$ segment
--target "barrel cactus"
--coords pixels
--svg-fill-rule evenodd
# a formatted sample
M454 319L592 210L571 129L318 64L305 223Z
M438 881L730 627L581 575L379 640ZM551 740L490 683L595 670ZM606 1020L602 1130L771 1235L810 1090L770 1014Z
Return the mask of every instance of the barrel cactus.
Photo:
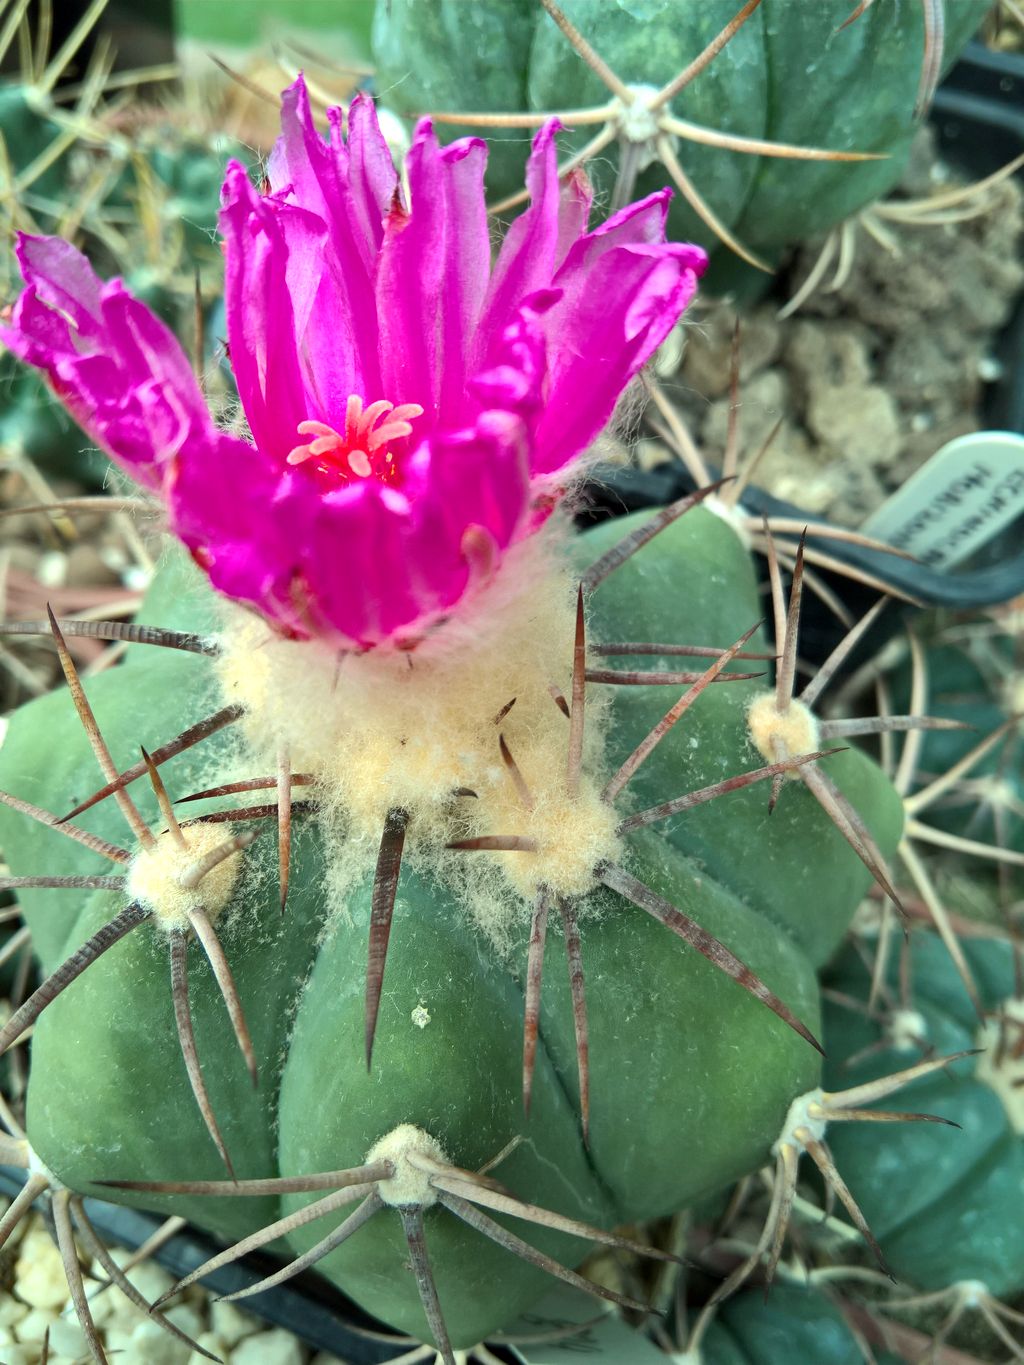
M936 841L968 838L976 842L973 852L983 845L990 847L990 861L1004 865L999 876L1005 881L1024 860L1024 829L1022 795L1024 765L1019 720L1023 708L1018 657L1020 646L1011 607L974 620L941 622L891 678L894 705L906 705L915 689L932 715L960 721L966 728L926 736L916 765L922 775L954 774L954 778L929 806L928 817L936 832ZM1012 886L1005 886L1005 901L1011 900Z
M1024 1017L1014 947L980 924L962 946L984 1010L980 1020L944 947L931 932L917 932L910 938L901 964L892 961L872 1004L871 974L860 955L849 949L829 971L825 1026L830 1078L845 1085L865 1082L935 1053L974 1051L908 1089L907 1102L958 1124L961 1131L952 1147L931 1127L901 1127L881 1149L874 1129L855 1141L845 1132L836 1135L834 1149L851 1186L901 1284L890 1292L888 1311L933 1311L940 1326L936 1349L962 1319L988 1331L1017 1354L1020 1317L1012 1305L1024 1285L1024 1241L1016 1211L1024 1178L1021 1097L1021 1024ZM893 1173L898 1172L902 1198L892 1199Z
M939 76L981 22L985 0L920 6L875 4L854 7L843 0L804 6L785 0L697 2L693 0L496 0L470 6L453 0L379 0L373 34L380 90L401 113L465 114L463 126L481 126L492 136L522 139L521 129L556 111L572 131L567 167L583 157L599 185L652 188L671 176L681 193L671 213L671 233L715 247L721 242L757 265L774 259L785 246L822 232L891 189L899 180L922 107ZM493 185L496 198L510 193L521 161L520 141L500 142ZM491 54L500 49L508 58L495 72ZM844 164L860 153L870 155L857 165Z
M55 238L22 237L18 249L26 286L0 338L47 379L95 440L148 491L189 553L168 552L137 625L56 621L6 627L51 631L71 690L33 702L14 717L3 748L0 834L46 979L0 1032L3 1049L34 1024L26 1132L3 1140L4 1158L29 1167L26 1201L48 1189L78 1304L89 1323L71 1232L88 1193L178 1212L235 1244L219 1260L279 1238L297 1268L314 1263L373 1314L438 1346L445 1360L515 1317L553 1275L572 1282L590 1240L638 1248L607 1229L677 1209L724 1187L820 1123L817 968L835 951L871 878L892 892L884 865L900 835L902 803L879 769L810 710L851 641L796 696L801 557L787 602L775 569L776 645L767 646L749 551L709 490L572 538L564 519L592 443L622 391L684 311L706 259L699 248L664 241L665 193L656 193L588 232L585 184L559 185L554 127L539 131L527 173L533 204L512 226L492 267L483 192L485 146L472 140L441 149L427 124L414 137L404 198L367 99L319 136L301 78L287 93L265 194L231 165L223 199L228 344L247 429L216 426L174 337L117 280L102 285L83 256ZM82 685L66 644L77 630L128 641L125 662Z

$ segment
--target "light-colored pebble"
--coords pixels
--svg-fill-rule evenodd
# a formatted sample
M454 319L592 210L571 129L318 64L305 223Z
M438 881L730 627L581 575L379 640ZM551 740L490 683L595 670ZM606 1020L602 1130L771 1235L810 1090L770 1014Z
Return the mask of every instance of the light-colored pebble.
M221 1301L213 1301L210 1312L211 1330L219 1336L225 1344L230 1349L246 1337L260 1330L260 1323L250 1315L237 1308L234 1304Z
M22 1241L15 1270L15 1279L17 1296L32 1307L44 1309L61 1309L70 1298L60 1253L41 1224L30 1229Z
M168 1333L158 1324L150 1319L139 1323L133 1333L124 1354L119 1358L119 1365L188 1365L189 1358L193 1353L190 1347Z
M66 582L67 558L64 552L55 550L46 552L39 557L38 568L39 581L43 586L53 588L62 586Z
M163 1267L152 1261L145 1261L133 1267L126 1272L126 1277L138 1292L151 1303L170 1290L174 1283L174 1279ZM113 1258L117 1264L122 1265L130 1259L131 1253L122 1249L115 1249L112 1253Z
M195 1338L199 1345L225 1362L229 1362L229 1350L222 1338L213 1332L204 1332ZM188 1365L209 1365L207 1358L194 1350L188 1359Z
M3 1365L37 1365L40 1358L40 1350L38 1345L30 1345L25 1344L4 1347Z
M107 1292L106 1296L111 1302L105 1307L104 1333L108 1334L116 1330L128 1338L145 1315L116 1288Z
M89 1353L85 1335L72 1310L60 1255L42 1221L34 1216L21 1238L13 1294L0 1290L0 1365L39 1365L45 1333L50 1332L50 1365L80 1365ZM233 1304L211 1300L208 1291L197 1285L191 1287L163 1314L177 1329L228 1365L305 1365L310 1359L309 1351L284 1329L267 1330L259 1320ZM122 1365L198 1365L207 1359L132 1305L117 1288L86 1273L83 1284L106 1351ZM173 1278L155 1262L146 1262L126 1272L135 1289L151 1303L172 1287ZM320 1352L313 1365L346 1365L342 1359ZM111 1248L112 1257L122 1267L132 1253L123 1248ZM0 1199L0 1217L6 1201Z
M123 1302L123 1296L116 1287L106 1287L101 1294L97 1292L104 1282L87 1278L84 1282L85 1293L90 1300L90 1308L94 1321L98 1327L102 1328L107 1324L116 1320L118 1301Z
M12 1294L5 1292L0 1292L0 1326L7 1328L20 1321L29 1311L28 1306Z
M88 1356L89 1349L85 1333L76 1319L62 1316L56 1319L50 1326L50 1345L51 1351L74 1358Z
M109 1355L126 1352L132 1342L132 1331L127 1331L118 1325L115 1325L107 1328L104 1334L105 1349ZM123 1356L119 1356L119 1361L123 1362Z
M41 1342L48 1327L52 1327L57 1318L56 1312L52 1310L34 1309L22 1317L14 1326L14 1335L21 1343Z
M204 1330L203 1316L193 1305L181 1303L163 1310L163 1314L170 1323L190 1337L195 1338Z
M295 1337L282 1329L273 1329L247 1338L232 1351L231 1365L305 1365L308 1356Z

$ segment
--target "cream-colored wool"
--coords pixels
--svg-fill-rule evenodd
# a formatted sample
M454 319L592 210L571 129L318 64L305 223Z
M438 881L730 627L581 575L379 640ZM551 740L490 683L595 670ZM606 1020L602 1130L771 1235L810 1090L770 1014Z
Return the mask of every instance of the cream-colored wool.
M237 853L233 853L214 866L193 889L184 885L183 881L203 857L232 839L234 832L229 825L198 823L186 826L182 832L186 842L183 848L169 830L158 834L154 847L140 851L133 860L128 875L127 893L130 899L138 901L151 910L156 924L168 931L189 928L188 913L201 906L212 922L232 900L241 864Z
M750 705L747 714L748 729L752 741L768 763L775 763L817 751L820 747L818 720L807 706L798 700L791 700L785 712L780 712L777 706L774 692L765 692L756 697ZM797 770L785 773L787 780L800 777Z
M796 1097L791 1103L782 1129L771 1149L771 1154L777 1157L783 1147L788 1146L799 1152L804 1150L804 1135L819 1143L825 1135L827 1122L822 1112L824 1093L819 1087Z
M581 895L592 889L594 865L617 855L616 816L600 798L599 773L607 708L593 689L586 700L583 773L573 798L566 792L570 723L553 698L552 686L568 699L571 693L577 583L553 552L549 537L540 536L520 547L516 565L504 564L492 611L485 591L472 606L409 651L389 649L339 655L316 641L289 641L271 633L265 624L234 610L227 619L218 668L225 699L245 706L245 736L258 761L273 770L278 754L287 749L292 771L313 774L316 799L328 829L334 884L351 884L371 871L388 811L398 808L408 813L407 856L479 835L512 835L536 841L537 852L475 852L456 855L476 865L462 872L449 860L477 918L486 929L494 907L495 869L524 901L543 883L556 895ZM517 792L499 749L502 736L529 791L529 805ZM490 874L489 893L478 894Z
M366 1164L387 1160L394 1166L394 1176L377 1183L377 1191L384 1202L392 1206L407 1206L414 1205L425 1208L435 1204L438 1195L430 1184L430 1172L411 1163L410 1157L419 1157L447 1165L447 1158L437 1141L424 1131L410 1124L402 1124L383 1137L371 1148L366 1157Z

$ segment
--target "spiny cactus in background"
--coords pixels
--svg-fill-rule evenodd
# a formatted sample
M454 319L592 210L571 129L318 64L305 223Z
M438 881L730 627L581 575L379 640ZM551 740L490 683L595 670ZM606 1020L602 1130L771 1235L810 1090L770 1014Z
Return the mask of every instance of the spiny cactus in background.
M932 921L978 1017L984 1012L983 996L960 941L975 920L989 923L996 932L1018 932L1020 907L1020 870L1024 865L1024 851L1019 840L1020 715L1014 660L1019 649L1019 630L1013 603L972 620L943 625L939 613L887 649L888 670L869 663L846 689L855 695L870 681L882 711L906 708L932 717L927 733L922 728L906 736L898 749L895 735L883 735L883 763L904 803L904 830L896 855L897 876L907 881L915 896L906 905L913 917ZM872 1000L873 1004L895 947L891 909L882 908ZM970 876L950 876L952 859L966 857L973 863Z
M691 1346L684 1353L670 1357L679 1365L788 1365L792 1362L814 1361L814 1365L860 1365L864 1360L864 1334L859 1334L825 1292L795 1276L792 1282L776 1285L769 1300L756 1291L745 1292L729 1302L710 1325L700 1345L699 1353ZM870 1357L879 1365L900 1365L901 1358L882 1349Z
M208 69L211 51L231 57L236 52L244 53L276 43L291 42L298 48L315 48L318 58L364 62L369 55L369 32L374 6L367 0L233 0L228 6L212 6L204 0L174 0L173 17L176 47L187 63L194 54L197 65Z
M479 128L498 140L491 186L496 196L507 195L521 167L521 131L556 113L572 132L564 173L583 163L615 207L670 178L680 193L670 216L671 234L714 248L720 243L762 269L785 246L822 232L891 189L902 173L917 120L940 76L979 24L987 8L985 0L915 5L860 5L853 15L846 0L804 6L784 0L750 0L737 11L734 0L641 0L627 5L603 0L499 0L467 6L459 0L378 0L373 33L378 85L386 102L403 114L432 113L439 123ZM716 261L723 284L728 261ZM495 72L495 51L507 56Z
M942 736L934 735L914 747L917 786L931 785L934 779L951 773L927 808L933 843L955 851L965 837L989 851L989 857L1005 870L1024 859L1024 800L1020 722L1024 707L1024 690L1021 685L1021 612L1011 604L971 620L936 622L937 629L912 650L903 666L893 671L889 685L897 705L913 692L930 713L958 721L971 728ZM1004 908L1009 909L1010 888L1003 876Z
M0 337L45 374L92 437L135 477L192 556L168 555L136 627L110 622L15 623L4 633L52 633L74 704L54 693L15 714L3 750L0 833L46 979L0 1031L0 1051L34 1026L25 1134L13 1130L3 1155L31 1172L23 1201L0 1225L1 1238L32 1199L48 1194L94 1358L103 1361L74 1254L71 1221L86 1191L181 1213L235 1243L218 1261L282 1236L295 1259L273 1282L314 1263L370 1311L438 1347L445 1361L516 1317L553 1275L619 1304L644 1305L572 1272L591 1240L664 1257L606 1229L683 1208L755 1169L797 1137L827 1175L833 1167L816 1125L856 1101L820 1093L817 970L837 948L869 883L895 896L887 866L903 822L899 796L871 760L831 738L928 724L923 718L821 723L810 710L859 632L796 694L803 546L795 546L789 600L772 550L773 648L762 638L756 578L732 511L707 487L669 508L569 537L558 510L622 390L680 317L706 261L699 248L664 241L665 195L629 205L595 234L583 181L559 185L554 128L539 131L528 168L532 199L491 266L481 143L440 148L427 126L412 140L407 204L365 97L321 139L301 80L286 93L265 195L233 164L225 186L226 316L230 356L248 429L245 436L216 427L173 335L117 281L101 284L81 254L54 238L22 237L17 250L27 285ZM83 685L65 644L76 631L129 641L125 662ZM605 667L614 656L657 659L654 669Z
M888 1135L882 1170L877 1130L859 1134L837 1132L832 1146L901 1286L891 1287L881 1305L887 1313L941 1309L936 1349L965 1315L978 1317L1018 1357L1021 1315L1002 1301L1017 1295L1024 1280L1024 1235L1017 1213L1024 1174L1024 1115L1021 1108L1021 1029L1024 1018L1016 949L981 925L962 944L984 1011L980 1021L945 950L930 932L915 932L874 991L872 962L849 948L827 976L825 1023L831 1081L844 1085L866 1083L922 1056L979 1049L914 1084L908 1096L914 1104L959 1125L962 1131L950 1147L934 1129L901 1127ZM894 1200L890 1173L898 1171L902 1197Z
M174 68L159 67L112 75L110 47L100 42L82 70L81 49L102 15L106 0L96 0L57 51L48 52L50 0L44 0L33 32L25 4L0 5L0 60L18 43L22 58L17 74L0 82L0 226L5 242L0 254L0 284L5 302L14 294L19 270L8 244L15 231L52 232L80 243L100 272L124 271L127 284L192 345L197 315L197 279L203 315L208 315L219 294L219 259L214 237L223 162L242 150L218 133L206 133L207 118L192 118L184 136L176 125L169 145L168 127L185 122L184 111L155 103L125 103L125 97L174 74ZM5 401L0 422L0 444L7 459L35 461L42 469L100 484L110 465L95 453L39 382L5 356L0 362L0 383Z

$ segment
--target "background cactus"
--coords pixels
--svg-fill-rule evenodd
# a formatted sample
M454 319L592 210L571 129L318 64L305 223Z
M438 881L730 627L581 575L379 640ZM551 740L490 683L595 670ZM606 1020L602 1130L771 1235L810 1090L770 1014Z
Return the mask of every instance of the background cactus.
M501 128L501 116L545 112L609 109L605 119L574 121L572 112L563 113L578 155L605 124L618 130L587 164L588 172L607 196L618 174L641 193L661 186L673 173L660 148L665 140L710 212L696 215L683 192L672 205L672 233L714 250L720 239L770 261L785 246L822 232L891 189L900 179L922 105L922 83L932 86L979 25L987 5L969 0L949 6L861 6L853 23L845 0L805 7L777 0L739 7L731 1L649 0L628 5L597 0L567 0L559 11L629 90L638 92L637 105L668 87L724 31L734 34L660 111L729 137L882 156L856 165L734 154L712 139L679 142L669 126L659 135L654 117L633 112L618 126L617 93L556 27L552 14L527 0L467 6L456 0L392 0L377 5L373 34L378 84L387 103L405 114L483 111L483 127L501 153L492 158L494 196L505 196L521 181L522 133ZM729 262L719 258L711 280L731 281ZM497 49L508 55L497 74L485 56Z
M885 983L886 999L867 1012L871 978L855 952L846 952L830 974L825 1026L832 1084L852 1085L929 1055L979 1048L984 1050L908 1087L907 1104L955 1121L963 1130L947 1142L933 1125L903 1125L881 1145L874 1129L856 1134L836 1133L833 1144L836 1154L900 1281L926 1291L947 1290L968 1282L983 1284L995 1299L1016 1295L1024 1281L1024 1238L1018 1219L1002 1215L1016 1205L1023 1178L1019 1099L1013 1088L1019 1073L1019 1011L1012 949L1004 939L972 938L962 943L985 1008L985 1021L978 1019L947 955L932 934L914 934L902 969L912 986L912 1009L900 1008L900 969L895 961ZM899 1171L901 1199L892 1199L892 1180Z
M954 838L966 837L1007 852L1008 863L1024 852L1021 740L1016 720L1021 710L1019 649L1013 610L1010 606L974 620L934 621L919 648L893 672L890 681L895 706L907 703L915 680L924 693L928 713L962 722L968 729L932 734L923 739L917 763L921 781L955 769L961 776L929 810L929 821L937 830ZM1011 889L1003 876L1003 907L1012 904ZM982 877L980 867L973 876L976 882Z
M82 54L92 31L101 20L103 5L94 3L58 51L22 44L18 71L0 82L0 218L5 238L0 254L0 286L6 300L15 293L18 272L11 247L14 230L57 233L80 244L104 275L121 271L128 285L195 349L197 278L204 320L211 321L219 294L220 257L214 240L224 159L232 155L247 161L247 151L221 132L208 112L124 102L123 92L108 89L110 54L101 42L87 61ZM38 379L5 353L0 358L0 438L7 456L31 461L46 472L100 485L110 468ZM166 66L119 74L118 86L138 89L168 77ZM0 31L0 60L20 39L10 16ZM216 339L208 326L205 362L209 362ZM75 82L72 99L62 93Z
M864 1357L861 1343L836 1307L821 1292L793 1285L780 1285L774 1289L771 1299L767 1301L755 1291L747 1292L730 1302L709 1329L701 1347L703 1365L783 1365L786 1361L814 1360L816 1365L857 1365ZM886 1351L875 1355L879 1365L893 1365L899 1359Z

